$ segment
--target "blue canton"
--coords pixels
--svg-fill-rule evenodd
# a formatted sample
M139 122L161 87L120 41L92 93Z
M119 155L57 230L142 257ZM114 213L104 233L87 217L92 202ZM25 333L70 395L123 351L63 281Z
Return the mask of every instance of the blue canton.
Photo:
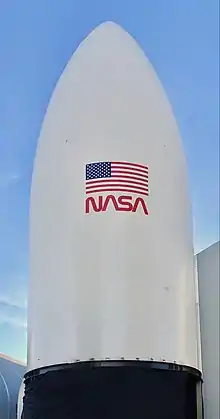
M98 162L96 163L91 163L86 165L86 180L97 179L102 178L106 178L111 177L111 162Z

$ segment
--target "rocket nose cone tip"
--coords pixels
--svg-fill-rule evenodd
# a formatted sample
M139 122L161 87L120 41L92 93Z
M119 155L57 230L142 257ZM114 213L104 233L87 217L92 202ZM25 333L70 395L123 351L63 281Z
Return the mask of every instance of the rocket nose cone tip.
M112 21L105 21L103 22L94 28L88 36L90 37L93 36L101 36L99 35L106 36L110 36L108 35L115 36L120 36L123 34L129 36L128 32L124 29L118 24Z

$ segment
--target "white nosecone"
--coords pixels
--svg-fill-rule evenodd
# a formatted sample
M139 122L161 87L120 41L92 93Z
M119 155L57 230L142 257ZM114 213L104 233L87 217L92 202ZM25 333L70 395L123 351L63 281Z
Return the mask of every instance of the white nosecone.
M170 361L197 367L196 316L195 291L193 273L193 257L191 212L185 160L177 127L168 101L161 85L149 61L132 37L116 24L107 22L95 29L81 44L69 62L58 82L48 107L39 139L32 181L30 223L30 275L28 327L29 331L28 370L42 366L91 359L149 359ZM98 185L95 192L92 187L99 180ZM95 162L101 163L94 166L85 166Z

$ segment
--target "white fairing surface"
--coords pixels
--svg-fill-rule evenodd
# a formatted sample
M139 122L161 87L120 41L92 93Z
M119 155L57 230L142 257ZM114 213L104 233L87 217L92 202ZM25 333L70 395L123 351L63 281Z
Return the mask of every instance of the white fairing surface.
M54 364L93 359L149 359L170 361L197 367L196 317L191 218L191 211L185 162L177 127L170 107L157 76L143 52L129 35L114 23L104 23L93 31L80 46L68 64L56 87L47 111L39 140L33 176L31 200L30 229L31 263L30 281L28 369ZM137 212L116 211L111 201L106 211L94 212L90 204L90 213L85 213L85 165L94 162L130 162L149 166L149 197L130 192L109 193L116 197L129 195L133 201L141 195L149 214L144 213L142 204L138 205ZM91 194L95 198L108 196L108 192Z

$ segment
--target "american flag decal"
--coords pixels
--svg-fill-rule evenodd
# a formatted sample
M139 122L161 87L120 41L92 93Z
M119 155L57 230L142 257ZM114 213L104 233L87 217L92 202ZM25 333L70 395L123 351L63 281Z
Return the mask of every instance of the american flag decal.
M128 192L148 196L148 167L145 165L127 162L118 161L97 162L86 164L85 172L85 186L86 194L91 194L97 192Z

